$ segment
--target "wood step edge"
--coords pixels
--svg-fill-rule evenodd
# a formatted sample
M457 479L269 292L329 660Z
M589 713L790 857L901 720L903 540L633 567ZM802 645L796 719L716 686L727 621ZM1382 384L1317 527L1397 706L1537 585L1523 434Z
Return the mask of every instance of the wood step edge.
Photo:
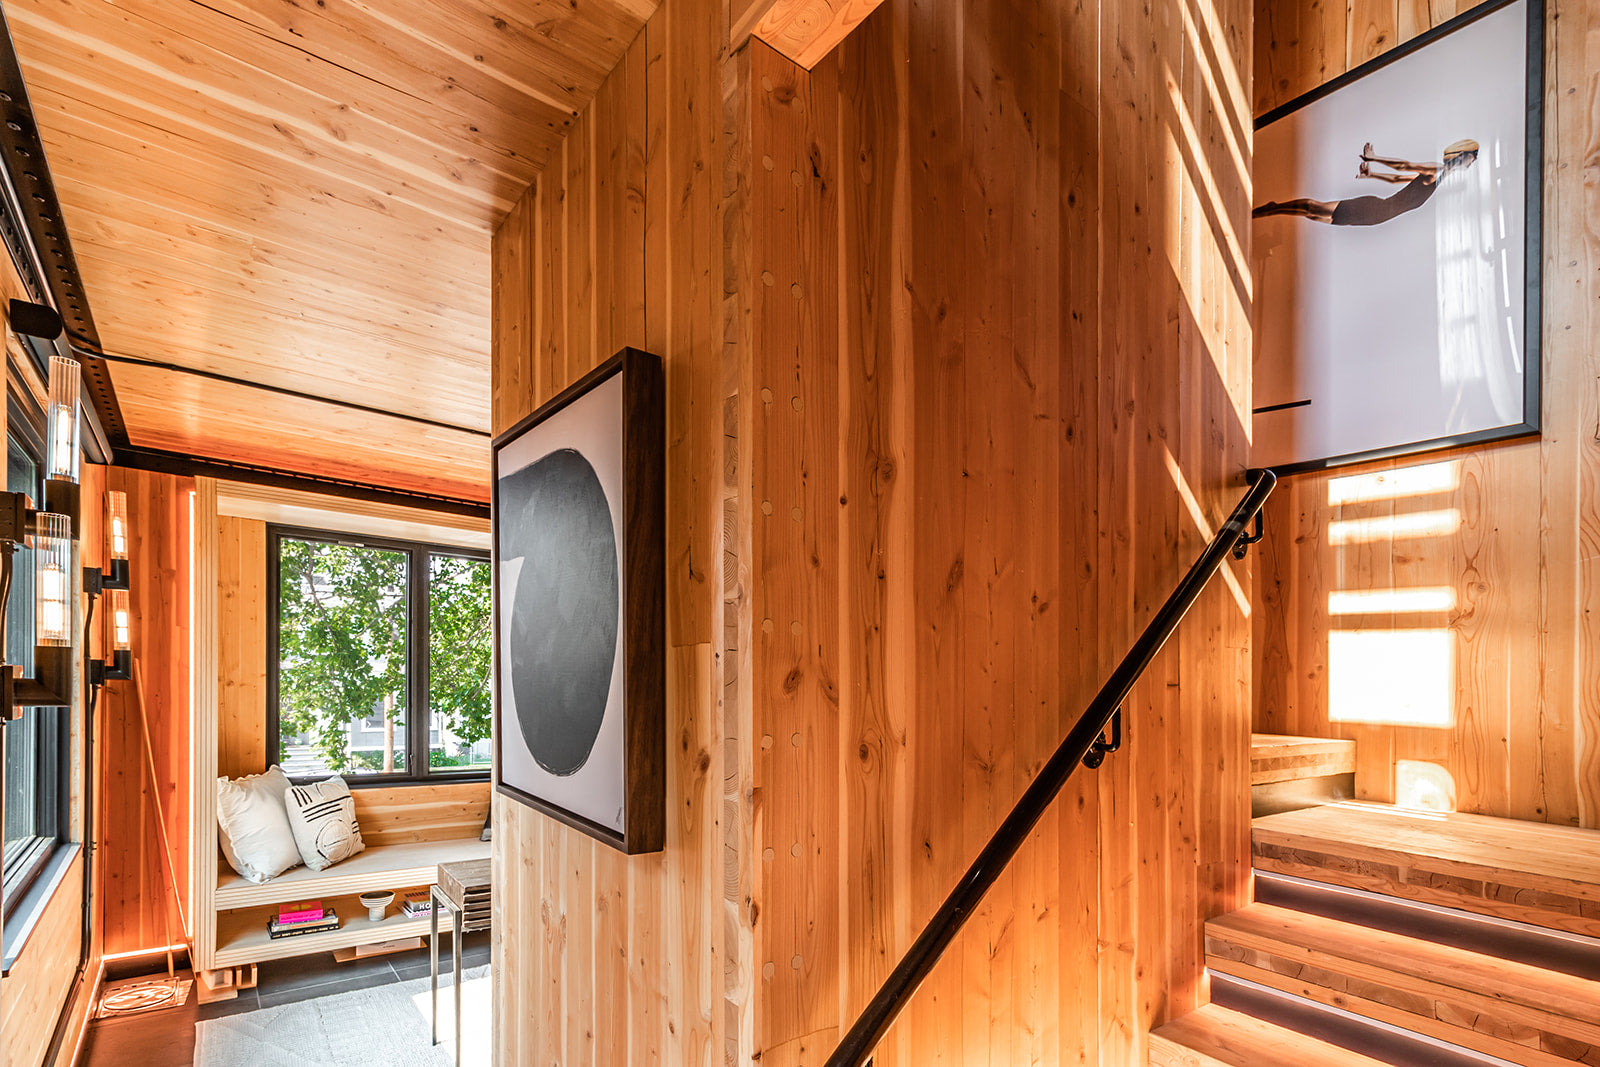
M1586 1020L1600 1019L1600 983L1521 962L1266 904L1254 904L1207 922L1205 932L1207 956L1227 957L1219 946L1229 946L1347 975L1363 982L1395 982L1415 992L1420 986L1467 1001L1489 1000L1549 1021L1561 1020L1560 1031L1600 1044L1600 1026Z
M1250 963L1207 954L1206 963L1214 982L1229 977L1256 984L1298 999L1356 1015L1371 1021L1525 1067L1574 1067L1574 1059L1549 1053L1540 1048L1473 1029L1467 1022L1457 1023L1417 1014L1409 1009L1371 1000L1343 990L1338 990ZM1527 1030L1520 1034L1526 1039Z
M1355 770L1355 745L1353 741L1334 739L1253 734L1251 749L1251 786L1256 787L1339 777L1353 774Z
M1489 874L1494 884L1558 893L1600 902L1600 831L1561 825L1452 812L1430 813L1365 802L1349 802L1252 818L1252 849L1265 844L1297 851L1321 852L1337 858L1369 861L1480 880Z
M1148 1063L1156 1067L1387 1067L1381 1062L1247 1014L1210 1003L1149 1033Z

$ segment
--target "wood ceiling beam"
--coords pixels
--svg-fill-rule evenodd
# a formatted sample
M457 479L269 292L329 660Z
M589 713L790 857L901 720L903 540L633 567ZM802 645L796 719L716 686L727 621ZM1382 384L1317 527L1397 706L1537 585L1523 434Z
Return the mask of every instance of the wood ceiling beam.
M731 44L736 49L752 36L759 38L795 63L809 70L830 52L879 6L882 0L731 0Z

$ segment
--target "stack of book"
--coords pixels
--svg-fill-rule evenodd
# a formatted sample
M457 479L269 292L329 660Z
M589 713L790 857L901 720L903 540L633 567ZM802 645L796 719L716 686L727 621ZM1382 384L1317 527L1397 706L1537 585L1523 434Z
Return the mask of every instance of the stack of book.
M426 890L404 893L403 915L407 918L426 918L432 915L434 908L430 892Z
M281 904L277 914L270 917L267 924L270 938L274 939L305 934L337 930L340 924L334 908L323 908L319 900Z

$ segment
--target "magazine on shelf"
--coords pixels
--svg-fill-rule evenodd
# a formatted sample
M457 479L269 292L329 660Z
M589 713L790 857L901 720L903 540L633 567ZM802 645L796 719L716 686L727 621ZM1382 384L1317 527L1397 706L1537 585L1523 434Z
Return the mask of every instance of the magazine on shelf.
M339 929L340 925L335 909L329 908L324 910L322 918L315 922L282 923L275 915L266 921L270 939L275 939L313 933L330 931Z
M306 901L280 904L277 918L280 924L286 925L322 921L325 917L325 910L319 900Z

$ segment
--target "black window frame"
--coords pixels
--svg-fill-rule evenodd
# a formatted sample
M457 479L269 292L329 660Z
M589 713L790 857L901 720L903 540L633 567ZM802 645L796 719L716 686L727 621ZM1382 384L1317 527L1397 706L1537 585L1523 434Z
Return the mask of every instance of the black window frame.
M407 595L406 771L387 772L339 773L351 788L489 781L491 768L456 770L430 767L431 681L430 642L431 603L430 594L430 561L435 555L491 562L489 551L429 542L271 523L267 524L267 573L268 603L266 723L267 766L277 763L281 737L280 682L281 541L288 539L405 552L408 556ZM290 781L302 784L320 780L315 776L290 776Z
M17 855L6 849L0 869L0 919L9 919L28 897L28 892L59 849L67 845L71 824L71 756L70 707L40 707L30 709L34 724L34 764L40 785L34 795L34 826L47 832L32 835ZM37 403L19 393L14 383L8 380L6 394L8 469L10 443L14 439L35 463L35 484L31 496L37 504L42 498L45 473L45 415ZM0 761L6 758L6 750L0 746ZM4 660L4 649L0 647L0 660ZM16 728L8 724L0 731Z

